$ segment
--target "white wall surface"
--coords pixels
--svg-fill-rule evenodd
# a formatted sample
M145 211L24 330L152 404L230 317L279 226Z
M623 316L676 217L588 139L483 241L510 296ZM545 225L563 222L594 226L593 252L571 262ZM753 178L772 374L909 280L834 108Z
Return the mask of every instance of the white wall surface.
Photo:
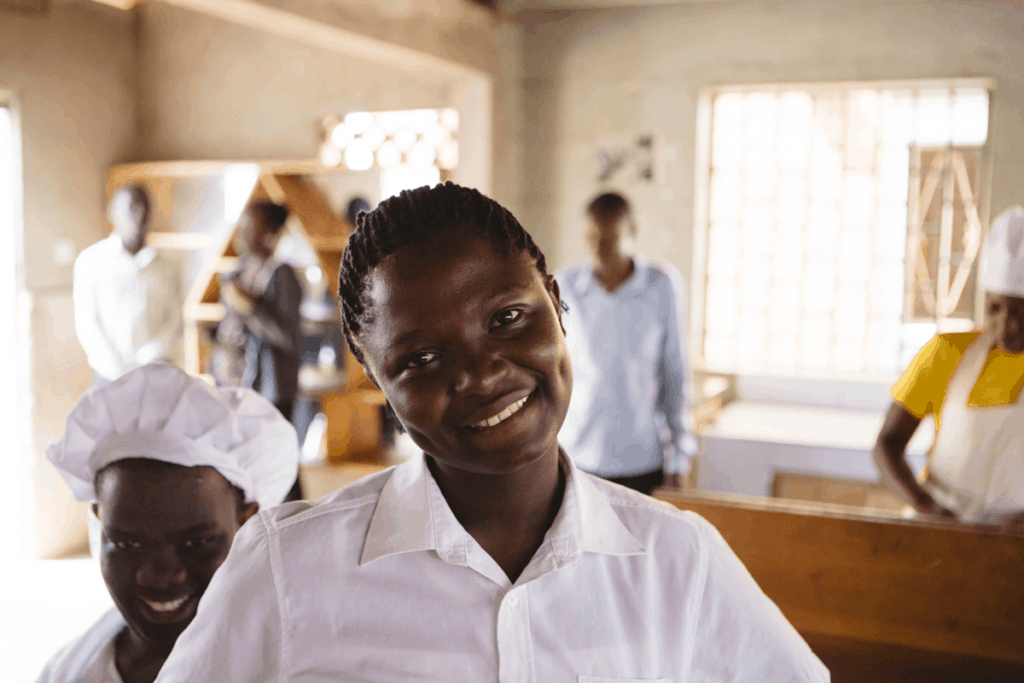
M450 76L425 69L417 74L380 66L364 60L166 4L150 3L142 6L140 106L141 122L139 156L144 160L189 159L315 158L319 141L318 123L326 114L342 114L352 111L448 107L450 96Z
M45 458L43 448L48 441L62 433L66 414L89 384L91 374L74 332L71 301L72 264L55 259L55 248L63 242L72 245L71 256L107 234L104 191L108 167L130 158L135 137L135 42L130 14L89 2L55 2L44 16L0 11L0 89L12 90L20 116L24 194L23 239L23 277L27 290L21 301L22 338L30 338L27 367L21 367L33 401L18 414L25 428L22 446L4 457L31 459L33 482L7 482L21 492L36 491L29 504L38 543L33 551L48 557L84 544L84 506L74 503L65 484Z

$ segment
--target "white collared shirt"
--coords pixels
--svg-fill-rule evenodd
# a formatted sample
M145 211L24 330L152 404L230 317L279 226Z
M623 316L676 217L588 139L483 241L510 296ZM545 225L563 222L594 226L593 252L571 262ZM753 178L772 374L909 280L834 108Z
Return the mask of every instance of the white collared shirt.
M562 505L540 548L514 584L455 518L420 455L398 467L371 476L314 503L293 503L259 513L236 535L230 554L204 594L196 618L179 640L157 679L158 683L392 681L578 683L582 681L828 681L828 672L775 606L759 588L714 528L701 518L583 473L566 462L567 480Z
M559 442L585 471L604 477L630 477L662 470L681 473L689 471L689 457L697 452L696 442L688 425L691 419L689 368L686 355L686 297L681 278L675 268L648 263L642 256L633 255L634 273L613 292L608 292L595 276L591 264L582 265L556 272L562 298L568 308L563 317L573 370L573 390L569 410L559 434Z
M126 251L119 236L113 235L83 250L75 261L73 294L76 334L87 355L90 367L103 378L113 381L132 368L154 361L172 357L182 329L182 315L183 287L180 273L173 262L161 256L151 247L145 247L134 255Z
M117 608L113 607L96 622L83 634L60 649L46 664L36 683L122 683L122 679L116 667L115 646L117 635L126 628L126 623Z

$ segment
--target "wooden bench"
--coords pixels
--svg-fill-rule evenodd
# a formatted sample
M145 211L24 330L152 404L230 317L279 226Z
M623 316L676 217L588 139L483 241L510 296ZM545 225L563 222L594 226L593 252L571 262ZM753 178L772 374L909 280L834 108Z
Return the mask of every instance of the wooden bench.
M965 528L954 524L907 521L895 514L875 513L844 506L820 506L739 496L684 494L661 490L656 496L682 509L696 512L717 527L759 584L832 671L833 681L1024 681L1024 532Z

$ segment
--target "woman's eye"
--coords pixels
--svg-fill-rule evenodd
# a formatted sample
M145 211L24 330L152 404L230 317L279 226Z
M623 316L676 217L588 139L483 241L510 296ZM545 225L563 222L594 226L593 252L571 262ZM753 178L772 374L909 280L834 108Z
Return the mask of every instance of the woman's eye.
M186 549L193 550L202 549L208 547L214 543L215 539L212 537L198 537L186 540L183 545Z
M495 317L495 321L499 327L511 324L520 318L522 314L522 309L510 309L498 313Z
M422 367L430 363L437 357L437 353L424 351L414 354L408 361L405 366L406 369Z
M121 550L128 550L132 551L141 550L142 544L136 541L131 541L118 540L114 541L115 548L116 547Z

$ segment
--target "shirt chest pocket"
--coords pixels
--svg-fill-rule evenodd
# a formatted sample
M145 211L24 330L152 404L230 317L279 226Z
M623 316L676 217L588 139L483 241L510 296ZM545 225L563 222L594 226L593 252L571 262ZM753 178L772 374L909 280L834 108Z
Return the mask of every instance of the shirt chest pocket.
M582 675L577 677L577 683L671 683L670 679L664 678L651 679L649 678L631 678L609 677L586 676Z

